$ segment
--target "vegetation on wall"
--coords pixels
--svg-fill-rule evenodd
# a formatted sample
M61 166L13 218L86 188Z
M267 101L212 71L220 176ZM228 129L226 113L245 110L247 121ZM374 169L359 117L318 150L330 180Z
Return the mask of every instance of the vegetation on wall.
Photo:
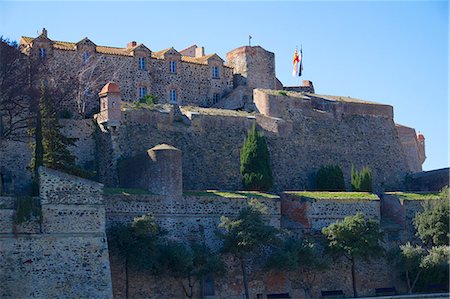
M345 191L345 185L343 173L340 167L336 165L332 165L328 166L322 166L318 171L315 179L316 185L316 189L322 191Z
M351 177L351 182L352 190L355 191L372 192L373 189L372 184L372 173L369 167L367 166L363 168L359 171L355 170L354 166L352 164Z
M250 190L267 191L272 187L273 181L272 172L270 162L270 157L266 141L264 136L256 130L256 124L254 123L248 132L248 136L244 141L244 143L240 153L240 171L242 178L243 186L245 190Z

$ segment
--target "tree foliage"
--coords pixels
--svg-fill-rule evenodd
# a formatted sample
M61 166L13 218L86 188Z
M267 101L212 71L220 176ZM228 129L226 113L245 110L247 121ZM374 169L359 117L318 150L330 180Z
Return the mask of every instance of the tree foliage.
M126 298L128 298L129 283L128 276L129 269L142 270L147 271L154 274L158 274L160 270L160 253L159 249L161 238L165 233L156 223L154 218L148 214L134 219L132 223L127 225L123 224L118 224L112 227L108 231L108 241L110 249L118 254L119 257L123 259L126 279Z
M240 172L242 176L243 186L245 190L256 190L267 191L272 187L273 181L270 163L270 156L265 138L262 134L257 132L255 122L252 127L248 132L248 136L244 141L244 143L240 153Z
M379 256L385 251L380 244L382 240L382 234L380 231L378 223L373 220L366 220L361 212L356 214L357 215L345 217L343 221L336 222L327 227L322 229L322 232L328 240L328 247L331 253L339 256L343 256L351 262L352 270L352 281L354 296L357 297L357 294L355 282L355 259L360 258L368 259Z
M322 166L318 171L316 175L316 189L323 191L345 191L345 185L343 173L340 167L336 165L331 165L329 166Z
M448 284L448 269L450 254L450 246L437 246L427 250L418 245L413 246L409 242L390 252L389 258L390 262L394 265L401 277L406 282L410 295L416 289L426 290L430 283L438 284L436 283Z
M162 249L161 262L163 270L170 276L175 278L179 283L182 286L184 294L189 298L193 298L194 294L194 288L201 279L209 275L213 275L215 276L224 274L225 268L220 255L212 252L205 244L191 243L190 246L183 244L183 243L171 241L166 244Z
M272 226L267 224L263 217L263 212L253 201L249 206L241 210L237 218L233 220L224 216L221 217L221 222L218 226L223 229L217 233L223 242L222 252L234 255L240 261L243 277L244 289L246 298L249 298L246 266L248 257L257 252L258 249L278 242L278 230Z
M417 232L417 234L425 245L430 246L448 245L450 233L449 232L449 188L447 187L440 192L440 199L430 201L425 203L423 212L417 214L415 218L415 225Z
M355 170L354 166L352 164L351 177L351 183L352 189L353 191L366 192L372 192L373 189L372 184L372 173L369 167L368 166L364 167L359 171Z
M317 278L318 271L322 271L328 268L329 262L327 258L327 255L318 248L317 244L307 240L300 240L292 238L286 238L282 245L274 250L270 256L267 263L267 268L288 272L289 278L292 281L302 286L307 297L311 299L311 290Z

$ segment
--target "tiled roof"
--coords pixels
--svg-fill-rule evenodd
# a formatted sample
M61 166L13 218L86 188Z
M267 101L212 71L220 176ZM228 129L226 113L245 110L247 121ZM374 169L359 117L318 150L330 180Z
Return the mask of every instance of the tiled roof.
M123 48L103 46L96 46L96 52L111 55L132 56L131 52L135 48L139 46L138 44L136 47L130 48ZM211 54L200 57L181 56L181 60L185 62L206 65L209 58L217 54ZM76 47L76 43L70 42L57 41L53 41L53 48L61 50L74 51ZM152 58L159 59L163 59L163 55L170 50L174 48L171 47L157 52L152 52ZM35 38L22 36L22 40L27 44L31 44L34 39Z
M152 53L152 58L162 59L164 54L168 52L168 51L172 49L172 47L159 51L153 52Z

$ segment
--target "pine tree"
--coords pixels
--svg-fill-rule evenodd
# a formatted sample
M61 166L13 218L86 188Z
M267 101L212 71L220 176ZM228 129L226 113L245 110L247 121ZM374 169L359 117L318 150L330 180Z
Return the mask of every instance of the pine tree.
M323 191L345 191L345 184L344 177L342 171L340 167L336 165L332 165L328 166L322 166L318 171L316 175L316 189Z
M256 190L265 191L269 190L272 186L273 181L270 163L270 157L265 138L262 134L257 132L255 122L248 132L248 135L244 142L243 146L240 153L240 172L243 178L243 187L247 190Z

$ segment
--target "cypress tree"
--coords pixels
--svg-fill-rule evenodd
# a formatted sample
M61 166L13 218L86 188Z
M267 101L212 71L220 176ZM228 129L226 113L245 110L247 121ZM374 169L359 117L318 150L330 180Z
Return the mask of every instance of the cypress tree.
M75 158L66 147L74 144L74 139L65 137L60 131L61 126L59 124L58 114L56 109L53 104L52 99L47 94L44 82L41 83L41 94L38 107L35 132L34 157L32 161L32 167L36 175L39 166L45 166L54 169L78 175L82 171L75 166Z
M332 165L328 166L322 166L318 171L316 175L316 189L322 191L345 191L345 184L343 175L342 171L340 167L336 165Z
M252 127L248 132L248 135L244 142L243 146L240 153L240 171L242 178L243 186L245 190L254 190L267 191L272 187L273 181L270 163L270 156L265 138L262 134L257 132L255 122Z
M372 174L370 169L368 166L364 167L359 173L352 164L351 182L352 188L353 191L372 192L373 188L372 187Z

